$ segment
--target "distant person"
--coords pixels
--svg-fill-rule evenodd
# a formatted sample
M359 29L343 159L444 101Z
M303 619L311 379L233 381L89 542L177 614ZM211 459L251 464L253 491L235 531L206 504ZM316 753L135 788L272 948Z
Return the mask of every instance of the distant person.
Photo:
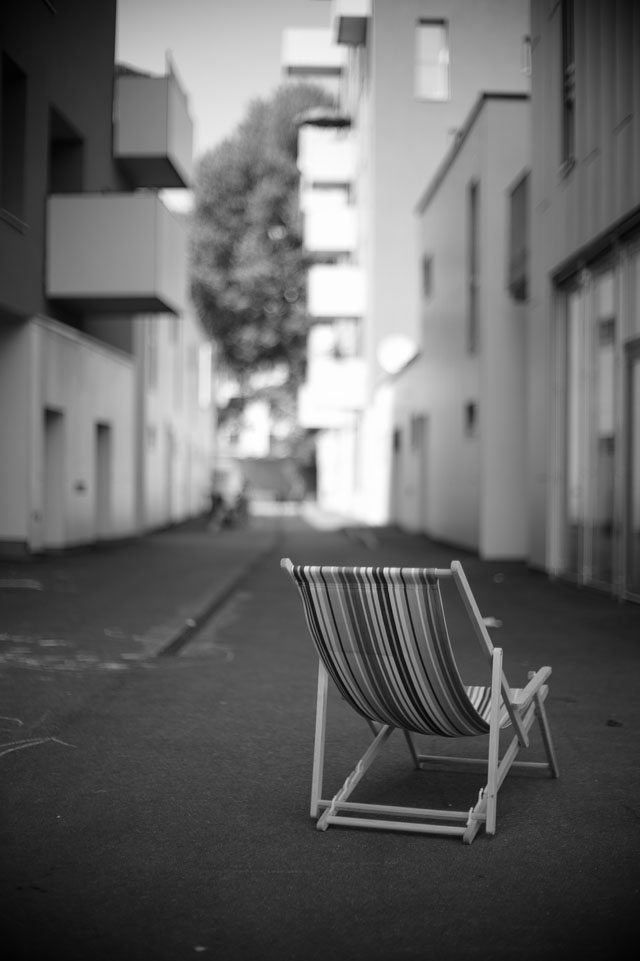
M224 499L215 486L210 493L210 501L207 519L207 529L210 530L218 531L223 527L225 522L226 508Z
M237 525L243 527L248 523L249 517L249 485L245 478L241 489L238 493L234 507L235 520Z

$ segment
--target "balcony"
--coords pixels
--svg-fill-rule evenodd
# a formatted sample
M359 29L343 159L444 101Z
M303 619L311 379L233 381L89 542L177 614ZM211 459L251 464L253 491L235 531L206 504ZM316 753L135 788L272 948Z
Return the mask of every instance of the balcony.
M323 358L314 360L309 372L309 379L300 389L298 396L298 419L300 426L311 429L338 427L352 423L354 412L364 409L365 398L365 367L362 358L331 359Z
M350 130L316 126L310 123L305 123L300 128L298 136L298 167L304 181L311 184L334 185L348 185L354 181L356 169L355 137Z
M54 195L48 198L46 296L51 299L79 309L100 312L163 312L180 313L186 305L186 235L183 223L164 206L154 193L127 194L107 193L99 194Z
M162 188L185 188L191 185L193 166L193 125L188 109L187 99L172 71L163 76L153 76L129 72L117 74L115 83L114 124L114 155L135 187Z
M367 20L371 17L371 10L372 4L371 0L332 0L331 20L333 29L333 37L338 44L351 45L363 45L366 41Z
M349 253L354 253L356 249L357 221L355 208L337 199L327 202L323 196L323 192L314 191L312 195L304 205L303 232L303 244L306 251L312 255L333 256Z
M355 318L362 317L364 313L364 280L361 268L353 265L337 265L315 264L308 269L307 309L310 316L317 319L346 318Z
M288 76L303 80L323 77L339 79L346 64L346 51L334 44L330 28L289 28L283 31L281 62L283 73Z

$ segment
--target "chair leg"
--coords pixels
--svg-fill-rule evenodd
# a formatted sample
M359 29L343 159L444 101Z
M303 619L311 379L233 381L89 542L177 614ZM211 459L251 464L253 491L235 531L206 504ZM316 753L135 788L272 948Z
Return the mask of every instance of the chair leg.
M552 774L552 776L558 778L560 772L548 722L544 702L538 691L534 696L537 710L537 716L544 745Z
M417 770L421 770L420 761L419 755L414 742L411 732L405 729L403 733L413 760L415 769Z
M312 818L317 818L320 811L319 802L321 798L323 782L324 754L325 750L328 683L328 673L322 662L319 660L318 677L315 734L310 813Z
M388 725L382 725L372 743L359 760L356 765L319 819L316 826L320 830L326 830L341 802L346 801L376 757L383 745L393 732L394 728Z
M499 757L500 715L501 699L500 695L502 675L502 649L495 647L492 653L492 698L491 703L488 760L488 777L486 789L486 815L485 830L488 835L495 835L497 814L498 770Z

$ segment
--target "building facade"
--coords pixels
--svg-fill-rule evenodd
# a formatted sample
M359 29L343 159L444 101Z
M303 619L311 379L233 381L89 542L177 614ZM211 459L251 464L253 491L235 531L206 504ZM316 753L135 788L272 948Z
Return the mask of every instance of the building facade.
M331 11L335 42L350 43L342 108L351 121L357 158L351 200L358 208L358 261L366 277L362 325L368 390L358 419L357 493L344 496L364 521L397 523L488 557L519 557L541 571L627 599L640 600L640 7L632 1L533 0L525 5L386 3L382 0L334 0ZM413 80L431 88L420 125L408 104L407 63L414 63ZM421 185L409 204L406 169L417 156ZM479 58L468 78L465 104L456 63L472 64L467 43ZM431 133L428 156L416 143L416 128ZM408 332L406 343L385 341L393 350L379 351L389 333ZM402 324L412 315L419 335ZM501 43L477 42L488 33ZM352 482L352 472L343 471L346 489ZM482 107L471 111L480 93Z
M389 381L392 394L392 516L404 527L473 551L486 558L522 558L526 549L525 398L523 387L525 375L526 309L522 278L510 268L512 238L522 226L519 203L528 182L530 122L530 98L521 94L482 94L417 206L421 251L422 294L420 354Z
M129 536L188 516L206 507L214 424L210 392L210 352L207 338L187 301L186 225L160 201L160 189L189 186L192 160L192 123L185 94L170 62L165 75L153 76L114 64L116 0L101 0L91 5L72 0L58 7L40 0L7 0L0 12L0 399L3 411L0 427L0 549L7 553L25 554Z
M640 598L640 167L640 7L631 0L617 0L611 3L532 0L531 295L529 305L527 356L527 396L528 558L535 566L622 597Z
M420 262L415 212L416 202L459 133L480 91L526 93L530 83L526 70L528 7L526 0L472 4L458 0L402 0L333 0L327 11L335 44L346 51L339 110L349 120L356 170L349 186L349 199L357 218L357 249L348 266L357 271L362 289L358 339L365 370L364 402L347 424L324 431L318 442L328 462L340 462L346 450L354 450L353 483L333 484L334 508L355 511L362 521L382 524L392 519L392 423L387 381L389 355L395 365L400 337L411 355L420 349ZM325 266L322 279L325 290L350 292L338 275L344 272L344 263L335 263L332 272ZM335 319L342 319L341 303L333 305Z

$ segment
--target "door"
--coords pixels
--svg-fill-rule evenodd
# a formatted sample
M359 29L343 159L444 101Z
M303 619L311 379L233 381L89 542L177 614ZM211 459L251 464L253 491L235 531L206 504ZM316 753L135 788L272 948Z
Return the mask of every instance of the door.
M111 504L112 488L111 484L112 470L112 446L111 425L104 423L97 423L95 427L95 530L97 539L103 539L108 537L111 531Z
M615 466L618 461L620 436L616 424L616 340L618 336L613 270L604 270L567 293L566 332L566 414L564 571L578 581L609 589L613 589L616 579L615 562L619 545L617 518L620 514L619 489L617 494Z
M50 549L63 547L65 530L64 519L64 416L62 412L46 408L44 415L43 495L43 546Z
M626 388L627 460L625 502L626 522L624 526L626 534L624 570L625 593L640 600L640 337L626 345Z

